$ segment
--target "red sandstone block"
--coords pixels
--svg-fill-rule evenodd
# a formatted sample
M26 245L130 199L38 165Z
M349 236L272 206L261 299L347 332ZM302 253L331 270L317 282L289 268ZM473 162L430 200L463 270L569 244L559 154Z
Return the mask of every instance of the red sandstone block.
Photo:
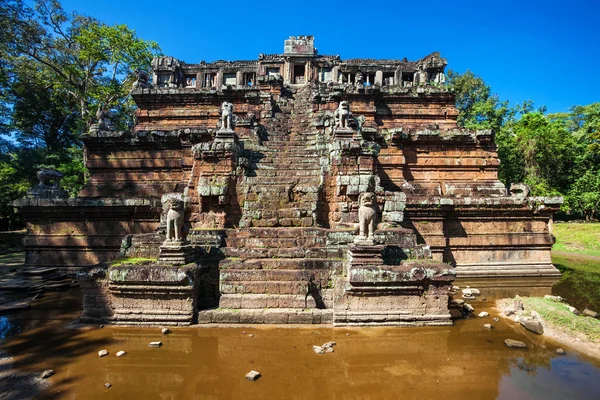
M313 317L311 312L307 311L301 311L299 312L290 314L288 318L288 323L293 324L312 324L313 320Z
M266 294L261 296L241 296L241 308L248 309L261 309L266 308L267 304L267 298Z
M303 248L300 248L297 247L293 248L282 248L278 249L277 256L283 258L301 258L305 257L305 252Z
M213 314L212 321L214 323L240 323L240 312L236 310L237 311L229 310L213 310Z
M285 311L281 311L276 309L268 309L264 311L264 322L272 324L287 324L289 317L289 312Z
M279 294L280 292L280 288L278 282L272 281L267 281L265 284L265 293L270 294Z
M279 288L279 294L303 294L307 293L308 282L295 282L278 282Z

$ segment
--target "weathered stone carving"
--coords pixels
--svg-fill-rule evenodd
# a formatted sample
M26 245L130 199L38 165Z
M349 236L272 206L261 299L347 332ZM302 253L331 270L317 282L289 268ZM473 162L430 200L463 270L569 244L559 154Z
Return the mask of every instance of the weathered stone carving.
M112 120L113 114L108 110L99 107L96 113L96 116L97 124L102 127L106 129L113 128L113 124Z
M169 209L167 213L166 242L181 242L182 240L184 220L185 207L183 199L174 198L170 198L167 202Z
M56 170L52 169L40 169L36 175L39 181L38 186L49 189L60 189L60 182L64 175L60 172Z
M344 130L350 129L349 122L352 115L350 110L348 101L340 101L339 105L334 114L336 122L336 128Z
M36 174L39 181L38 185L35 186L30 189L27 194L29 197L46 198L68 198L68 193L60 186L60 182L63 177L62 173L53 169L41 169Z
M512 183L509 190L510 196L513 197L524 199L525 198L529 195L530 189L527 184L521 183Z
M234 123L233 104L229 102L223 102L220 109L221 119L221 125L220 130L232 131L234 127Z
M152 85L149 81L149 76L146 72L142 71L138 71L137 76L137 80L133 83L132 88L136 89L137 88L150 88L153 86Z
M362 72L358 71L356 74L355 79L355 84L357 88L361 88L364 87L364 78Z
M366 192L359 195L359 209L358 213L359 221L359 235L357 238L358 241L373 241L374 235L376 218L375 201L375 194L371 192Z

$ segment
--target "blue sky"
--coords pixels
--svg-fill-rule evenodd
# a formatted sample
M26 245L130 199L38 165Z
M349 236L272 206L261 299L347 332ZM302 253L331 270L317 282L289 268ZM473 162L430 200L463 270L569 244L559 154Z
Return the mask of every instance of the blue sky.
M144 0L61 0L65 9L91 15L109 24L126 24L137 32L140 37L158 42L164 53L190 63L220 59L256 59L259 53L282 53L284 39L291 35L313 35L320 54L338 54L343 58L391 58L415 60L437 50L448 60L448 68L461 72L469 69L484 79L501 98L515 104L531 98L538 106L546 104L549 112L565 111L570 105L600 102L600 0L542 1L485 0L444 2L431 0L420 2L396 1L373 1L369 2L285 0L280 2L240 1Z

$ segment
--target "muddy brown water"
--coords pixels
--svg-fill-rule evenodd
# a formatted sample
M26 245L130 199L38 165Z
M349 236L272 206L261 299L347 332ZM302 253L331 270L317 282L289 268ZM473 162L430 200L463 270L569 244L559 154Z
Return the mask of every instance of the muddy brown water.
M406 328L384 328L278 327L272 326L216 328L173 328L173 333L162 336L159 328L114 327L74 329L65 326L78 318L82 295L76 290L60 293L50 293L35 302L30 310L0 317L1 350L12 358L12 367L24 372L54 369L50 389L40 394L39 398L102 399L462 399L600 399L600 360L591 359L568 348L566 357L555 355L557 344L545 338L529 334L505 321L493 322L495 314L489 297L495 292L491 288L481 290L487 301L477 300L472 302L477 311L489 311L490 317L457 320L452 327ZM312 347L332 340L337 343L334 354L313 354ZM508 349L502 341L507 338L522 340L530 346L527 350ZM249 382L243 376L253 368L263 375L256 382ZM149 348L147 343L158 340L164 342L161 348ZM106 348L110 354L100 359L96 352ZM491 322L496 328L489 332L482 326ZM128 352L124 357L115 357L119 349Z

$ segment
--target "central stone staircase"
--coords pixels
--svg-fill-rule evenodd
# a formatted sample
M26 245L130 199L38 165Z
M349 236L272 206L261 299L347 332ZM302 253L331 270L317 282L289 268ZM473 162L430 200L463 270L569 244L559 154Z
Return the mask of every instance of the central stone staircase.
M316 133L311 131L310 86L305 86L281 97L277 102L275 115L264 124L268 135L259 145L252 148L253 156L245 183L246 194L240 228L227 230L221 250L226 258L220 264L220 296L218 309L200 311L199 322L236 323L331 323L333 318L333 275L343 270L343 251L336 248L327 249L327 229L317 227L317 211L322 182L322 174L316 146Z
M310 227L316 225L317 209L322 182L322 174L315 142L316 133L311 131L310 87L306 86L297 90L293 98L283 97L277 102L277 111L273 117L265 123L267 138L254 149L249 171L245 184L246 195L240 227Z

